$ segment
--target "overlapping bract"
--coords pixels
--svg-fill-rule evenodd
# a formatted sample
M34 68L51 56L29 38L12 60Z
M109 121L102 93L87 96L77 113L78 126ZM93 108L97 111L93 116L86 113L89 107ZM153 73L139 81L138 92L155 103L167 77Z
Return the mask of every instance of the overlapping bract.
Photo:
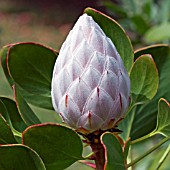
M124 117L129 104L130 88L130 82L128 74L124 66L120 56L111 40L107 37L97 23L93 19L92 17L84 13L78 20L66 39L62 46L57 60L54 67L52 83L52 100L54 108L60 115L65 123L71 127L79 130L83 129L90 133L99 129L106 130L113 127L120 119Z

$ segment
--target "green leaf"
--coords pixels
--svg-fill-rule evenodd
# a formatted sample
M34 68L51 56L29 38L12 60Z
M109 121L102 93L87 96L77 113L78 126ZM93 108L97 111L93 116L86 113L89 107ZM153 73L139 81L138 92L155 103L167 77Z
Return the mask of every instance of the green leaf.
M116 21L102 13L94 9L90 8L86 8L84 12L93 17L93 18L99 25L108 37L111 39L120 55L124 63L125 67L129 73L131 67L133 63L133 58L134 58L132 45L128 37L123 29Z
M124 147L124 161L126 161L128 156L131 143L130 138L125 142Z
M162 167L161 168L167 170L168 170L169 166L169 162L168 160L170 159L166 159L166 156L165 156L167 152L168 147L167 149L166 146L164 147L160 148L162 149L157 150L153 153L152 154L151 156L150 154L150 161L149 161L147 166L146 167L147 170L159 170L157 169L155 169L161 166L162 165ZM165 158L166 160L163 159ZM167 162L168 164L165 163ZM163 163L163 165L161 164ZM170 147L169 148L170 150ZM159 169L160 170L162 169Z
M135 15L131 17L131 23L132 21L135 27L137 32L138 30L139 34L143 35L148 29L149 27L146 21L145 21L143 16L141 15Z
M82 156L82 151L83 149L81 140L77 133L70 129L66 127L60 125L54 124L40 124L42 125L37 125L27 128L23 134L23 144L24 144L35 150L40 156L43 160L47 169L48 170L62 170L66 168L78 160L83 159Z
M9 126L6 121L0 113L0 142L1 146L3 144L8 144L17 143L11 130Z
M14 101L8 98L2 97L0 97L0 112L6 120L10 126L10 127L15 129L16 130L20 132L22 132L27 126L21 117L17 109L16 104Z
M113 134L109 133L105 133L102 137L102 141L106 149L107 154L106 159L106 164L105 166L106 170L112 170L114 169L123 170L127 169L125 168L123 152L120 142L118 140Z
M153 60L151 56L149 55L143 55L139 57L135 62L130 73L131 87L131 93L133 94L132 96L135 103L137 102L141 102L145 101L150 100L154 97L157 91L158 87L158 74L157 69Z
M0 146L0 169L3 170L40 170L46 170L45 166L44 166L43 162L36 152L29 148L25 146L21 145L17 144L19 145L8 145Z
M145 41L149 43L156 42L160 42L165 40L169 40L170 38L170 22L168 23L163 23L165 24L155 26L149 29L144 36Z
M12 45L7 45L9 46L4 46L0 51L0 55L2 67L5 75L10 85L12 86L14 83L10 75L9 76L9 72L7 66L7 58L9 51L9 50L11 46Z
M41 123L37 116L36 115L29 106L26 102L24 98L21 95L16 85L14 88L15 94L15 98L18 110L22 117L25 123L29 126L35 124L39 124Z
M151 54L156 64L158 70L159 78L159 85L158 90L154 98L150 101L143 105L138 105L136 110L134 119L132 123L132 126L130 136L132 140L134 140L148 134L149 133L153 131L156 127L158 109L157 104L160 98L164 98L170 101L170 90L169 92L170 82L169 76L170 70L170 47L167 45L160 44L160 45L149 46L138 50L135 53L135 58L137 58L140 56L144 54ZM129 127L129 122L127 121L125 127ZM123 120L122 123L124 122Z
M156 130L152 133L156 133L161 134L165 136L170 137L170 103L169 103L164 99L163 98L159 100L158 107L158 112L157 123Z
M119 5L114 3L110 0L106 0L101 3L106 7L106 8L111 10L112 13L115 13L122 17L127 17L127 14L126 10Z
M57 57L57 53L51 49L48 48L38 44L32 43L20 43L18 44L12 45L9 50L7 58L7 64L9 71L9 73L16 84L20 86L20 91L21 89L22 93L28 102L41 107L49 109L53 109L51 101L51 82L54 63Z
M158 19L157 19L160 23L164 23L169 21L170 17L170 12L169 14L170 8L170 1L168 0L164 0L163 2L162 0L160 4L159 2L159 12Z

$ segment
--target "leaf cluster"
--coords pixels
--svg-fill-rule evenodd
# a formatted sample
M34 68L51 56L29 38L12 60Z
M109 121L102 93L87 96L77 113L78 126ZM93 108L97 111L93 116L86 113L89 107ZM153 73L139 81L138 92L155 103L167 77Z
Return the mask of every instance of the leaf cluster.
M51 99L51 83L53 68L58 52L53 49L44 46L40 44L27 42L28 43L19 43L6 46L1 49L0 54L3 71L13 91L14 97L13 99L1 96L0 101L0 169L22 169L43 170L64 169L68 167L76 161L84 160L81 162L95 168L94 162L85 162L85 160L91 160L95 153L91 153L90 156L82 157L83 145L82 139L74 130L55 122L43 122L36 112L32 109L32 105L46 109L46 111L53 110ZM105 150L105 169L125 169L133 165L169 140L170 136L170 105L168 101L170 101L170 81L169 77L170 67L170 47L165 44L150 46L134 51L130 40L120 25L114 20L102 13L91 8L87 8L84 12L91 16L100 26L108 37L112 40L121 56L125 66L129 74L131 82L131 103L127 115L118 127L124 132L120 135L105 132L107 133L102 134L100 140ZM134 160L127 161L134 144L140 142L145 139L150 138L156 134L160 134L165 138L152 148L145 154ZM164 161L170 150L168 147L161 160L162 160L158 167L160 167Z

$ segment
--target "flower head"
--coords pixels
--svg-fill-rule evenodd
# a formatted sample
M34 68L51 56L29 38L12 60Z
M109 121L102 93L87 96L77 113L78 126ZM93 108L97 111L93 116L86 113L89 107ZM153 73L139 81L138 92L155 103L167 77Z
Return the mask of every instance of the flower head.
M98 24L94 21L92 17L84 13L78 20L73 28L70 32L62 46L54 67L52 82L52 101L54 108L60 115L66 124L75 129L83 129L90 133L99 129L106 130L115 126L118 121L124 117L129 104L130 90L130 82L128 74L124 66L121 58L110 38L107 37Z

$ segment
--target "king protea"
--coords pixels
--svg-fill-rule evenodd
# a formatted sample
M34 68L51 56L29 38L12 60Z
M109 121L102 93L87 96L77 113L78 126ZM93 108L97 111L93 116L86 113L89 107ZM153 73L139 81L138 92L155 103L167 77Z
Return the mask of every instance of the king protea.
M52 101L54 108L61 116L65 124L79 131L90 133L99 129L104 130L110 129L116 125L120 119L124 118L126 112L129 104L130 90L130 80L127 72L123 64L123 62L111 39L107 37L98 24L94 21L92 17L84 13L78 20L73 28L70 32L62 46L55 64L53 73L52 84L52 89L51 93L52 97Z

